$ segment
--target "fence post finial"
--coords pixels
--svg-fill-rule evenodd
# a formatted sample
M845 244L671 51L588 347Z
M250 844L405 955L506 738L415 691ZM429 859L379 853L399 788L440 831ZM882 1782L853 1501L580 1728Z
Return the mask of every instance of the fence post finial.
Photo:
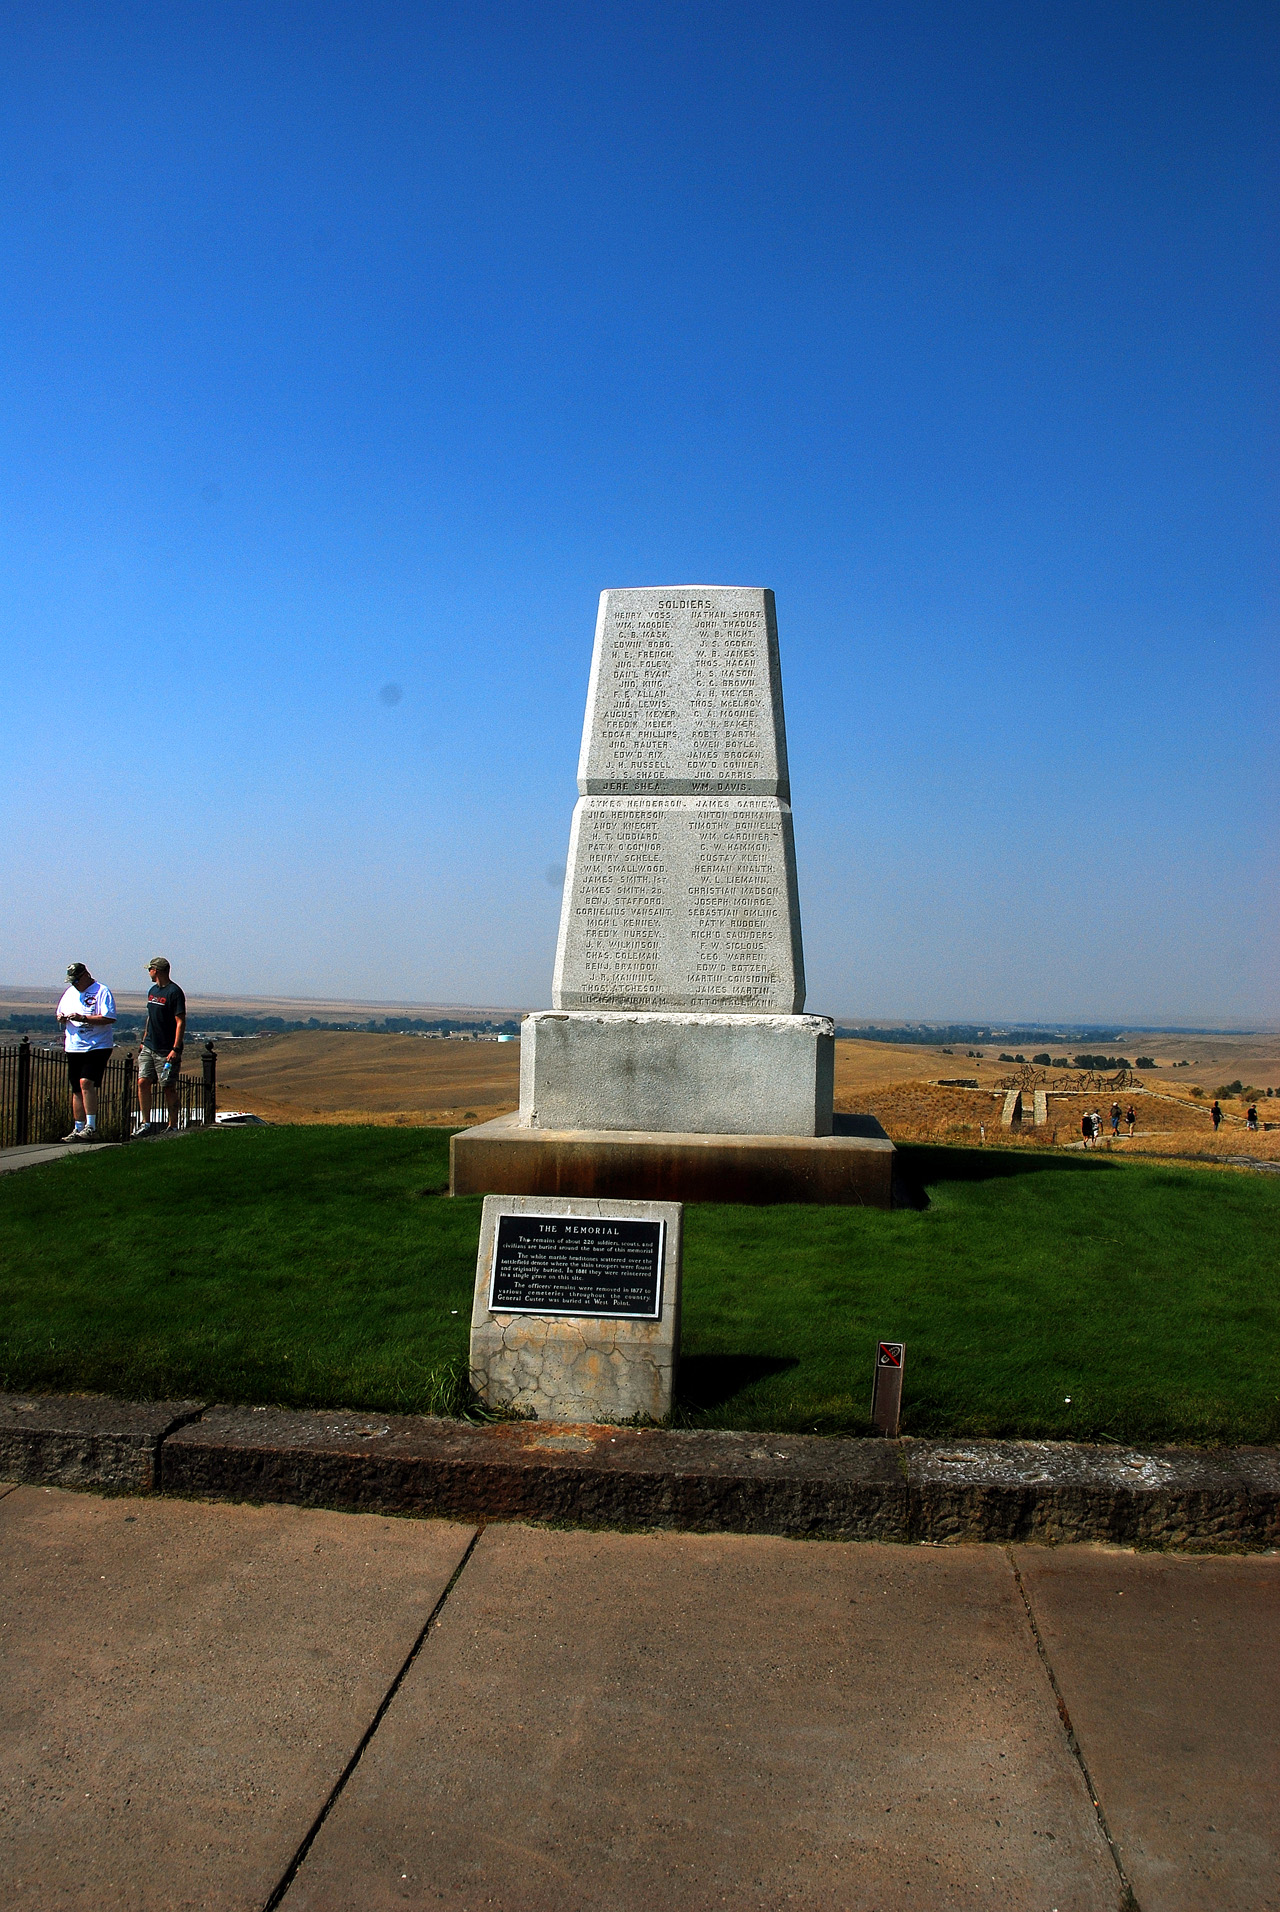
M216 1122L216 1073L217 1053L211 1040L206 1040L202 1057L203 1079L203 1121L206 1128L214 1126Z

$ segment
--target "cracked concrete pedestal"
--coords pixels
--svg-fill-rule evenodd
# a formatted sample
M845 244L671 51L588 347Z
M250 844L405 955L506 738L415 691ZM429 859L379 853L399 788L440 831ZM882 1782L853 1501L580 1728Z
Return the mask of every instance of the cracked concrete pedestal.
M671 1411L679 1346L682 1210L679 1203L487 1196L484 1202L470 1334L471 1383L487 1406L516 1409L542 1421L590 1423L664 1419ZM508 1312L491 1306L498 1224L506 1216L606 1222L613 1220L663 1223L657 1319L576 1311L542 1300L536 1312Z
M834 1024L830 1018L807 1015L555 1010L528 1014L521 1023L520 1124L534 1129L822 1136L833 1132Z

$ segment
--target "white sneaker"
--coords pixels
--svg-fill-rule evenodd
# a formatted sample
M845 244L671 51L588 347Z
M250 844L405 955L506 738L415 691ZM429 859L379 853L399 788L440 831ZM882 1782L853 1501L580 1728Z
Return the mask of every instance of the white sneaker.
M74 1129L61 1139L63 1143L73 1143L80 1142L83 1138L84 1133L82 1130Z

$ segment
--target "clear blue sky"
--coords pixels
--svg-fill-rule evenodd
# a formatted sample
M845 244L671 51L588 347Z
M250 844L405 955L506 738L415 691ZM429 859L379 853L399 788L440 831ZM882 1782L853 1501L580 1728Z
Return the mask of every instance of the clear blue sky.
M57 980L73 956L120 989L163 947L189 989L546 1004L596 602L602 586L698 582L771 585L778 599L811 1008L855 1016L1068 1018L1205 1022L1280 1018L1276 883L1275 374L1276 12L1267 5L880 5L71 5L13 0L0 22L0 629L4 633L0 981Z

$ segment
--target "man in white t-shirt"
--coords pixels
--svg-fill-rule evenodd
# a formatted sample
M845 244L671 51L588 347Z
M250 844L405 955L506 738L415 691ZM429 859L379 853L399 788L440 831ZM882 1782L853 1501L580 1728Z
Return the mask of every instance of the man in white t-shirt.
M85 964L78 962L67 966L68 986L58 1004L57 1018L65 1033L65 1047L75 1127L63 1140L70 1142L97 1142L98 1093L113 1046L116 1015L112 994L105 985L95 981Z

